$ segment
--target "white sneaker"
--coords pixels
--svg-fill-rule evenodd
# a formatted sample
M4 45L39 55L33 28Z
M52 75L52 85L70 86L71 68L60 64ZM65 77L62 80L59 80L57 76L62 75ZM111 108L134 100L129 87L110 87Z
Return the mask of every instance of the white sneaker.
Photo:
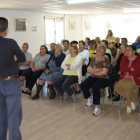
M126 108L126 112L129 114L132 112L131 107L127 106Z
M136 109L136 107L134 103L135 102L131 102L131 109L134 110Z
M90 98L86 99L86 104L88 107L92 106L93 102L93 98L92 97L88 97Z
M96 107L95 105L95 108L93 112L93 115L97 116L100 115L101 111L100 107Z

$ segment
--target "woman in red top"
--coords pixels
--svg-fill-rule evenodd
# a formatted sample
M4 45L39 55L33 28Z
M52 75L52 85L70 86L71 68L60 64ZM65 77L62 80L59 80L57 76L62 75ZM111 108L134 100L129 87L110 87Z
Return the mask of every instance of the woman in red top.
M126 111L127 113L131 113L132 110L135 110L135 106L134 101L135 100L137 99L139 90L140 82L140 55L139 57L136 53L136 49L133 46L129 45L126 49L126 53L124 57L122 58L120 66L120 81L116 84L115 89L116 92L127 99L127 106Z

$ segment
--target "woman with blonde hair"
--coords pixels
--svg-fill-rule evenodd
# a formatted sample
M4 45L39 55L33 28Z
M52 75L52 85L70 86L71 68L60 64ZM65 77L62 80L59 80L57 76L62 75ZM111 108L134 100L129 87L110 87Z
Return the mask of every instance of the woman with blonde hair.
M70 54L66 56L66 57L63 62L61 66L62 69L64 69L63 75L54 82L54 86L58 94L60 94L62 97L64 94L65 98L68 94L70 97L73 93L73 89L72 91L71 85L72 85L79 82L80 83L81 83L82 75L82 71L81 73L82 67L82 62L83 64L82 58L79 54L78 56L78 48L76 44L74 43L75 44L70 44L69 51Z

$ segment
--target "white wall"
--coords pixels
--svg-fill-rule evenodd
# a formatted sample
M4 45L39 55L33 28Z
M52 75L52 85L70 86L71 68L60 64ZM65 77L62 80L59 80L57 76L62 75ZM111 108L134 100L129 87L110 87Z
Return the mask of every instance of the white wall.
M81 25L82 21L81 16L79 15L65 15L65 38L71 41L74 40L81 40L82 36L82 23Z
M112 29L114 36L124 37L128 37L129 42L134 42L138 34L139 36L140 34L140 15L134 15L128 14L130 15L96 15L98 16L92 15L65 15L64 21L65 23L65 38L71 41L73 40L77 40L78 41L88 36L92 39L96 37L97 36L101 37L101 39L105 39L106 33L108 29ZM7 17L9 20L9 33L8 37L15 39L18 43L20 47L21 46L23 42L28 42L30 47L29 51L34 55L39 52L39 49L41 45L45 43L45 37L44 16L48 17L52 16L53 17L63 16L62 15L42 13L36 12L23 11L13 10L0 10L0 16ZM15 29L14 20L17 18L25 18L27 21L27 31L23 32L16 32ZM33 27L35 26L37 27L37 31L32 31L32 27Z
M44 30L45 32L44 25L44 13L34 12L21 11L13 10L0 10L0 16L5 17L9 19L9 33L7 37L15 39L19 45L20 47L24 41L29 43L29 51L34 55L39 52L39 49L41 45L45 43ZM27 31L25 31L19 32L15 31L15 19L17 18L26 19L27 23ZM37 27L37 31L32 31L32 27L35 26Z
M115 37L127 37L129 42L130 43L134 42L137 36L140 35L140 15L128 14L130 15L99 15L95 16L91 15L65 15L65 38L69 39L70 41L73 40L78 40L85 39L85 37L89 37L92 39L93 39L98 36L102 38L100 39L105 39L107 32L108 29L112 29L113 32ZM73 23L76 22L76 27L74 30L70 30L70 23Z

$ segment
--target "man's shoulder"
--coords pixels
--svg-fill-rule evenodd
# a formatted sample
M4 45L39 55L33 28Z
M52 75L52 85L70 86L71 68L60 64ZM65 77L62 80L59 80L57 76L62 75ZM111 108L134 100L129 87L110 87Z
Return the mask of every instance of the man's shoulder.
M10 38L4 38L4 40L11 41L12 42L16 42L14 39Z

